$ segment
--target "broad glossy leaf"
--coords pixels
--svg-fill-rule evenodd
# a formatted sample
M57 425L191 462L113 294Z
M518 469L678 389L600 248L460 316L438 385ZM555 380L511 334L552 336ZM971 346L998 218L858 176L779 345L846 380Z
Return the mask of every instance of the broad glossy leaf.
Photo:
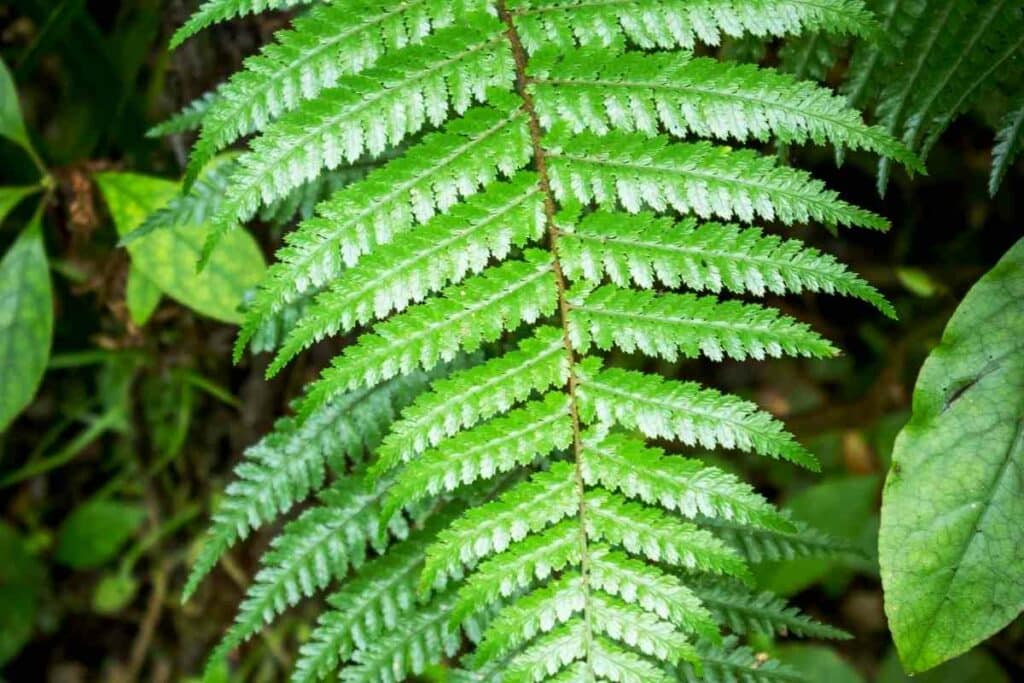
M0 58L0 136L5 137L26 149L30 149L30 143L21 112L15 84L12 76L5 63Z
M897 439L884 494L879 548L887 616L904 667L911 673L927 670L965 651L1009 623L1024 609L1024 306L1024 243L1022 239L971 289L951 319L938 346L923 365L914 393L912 418Z
M145 514L141 507L116 501L100 499L88 502L74 509L61 525L57 535L55 560L76 569L95 568L113 558L121 547L142 523Z
M128 244L134 268L169 296L197 312L225 322L238 322L242 319L237 309L246 292L261 280L266 265L255 239L243 229L233 230L226 234L204 270L197 273L197 265L202 247L210 231L206 224L177 226L153 232ZM177 183L157 178L127 173L107 173L96 176L96 180L108 204L119 235L124 236L139 226L148 215L168 203L180 191Z
M132 264L128 274L125 293L126 304L133 323L139 326L144 325L156 309L162 295L160 288L142 273L137 265Z
M9 212L13 210L22 199L40 188L32 186L21 186L17 187L0 187L0 225Z
M5 430L13 418L29 404L35 393L43 376L49 355L53 325L53 315L49 269L38 219L30 225L9 249L0 262L0 431Z

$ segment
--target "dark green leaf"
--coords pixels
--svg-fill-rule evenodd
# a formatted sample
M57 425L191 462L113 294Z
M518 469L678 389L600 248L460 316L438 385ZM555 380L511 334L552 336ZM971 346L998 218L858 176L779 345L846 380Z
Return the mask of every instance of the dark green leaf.
M29 404L37 389L44 373L50 350L53 325L53 314L48 266L38 219L31 224L11 247L0 262L0 431L5 430L13 418Z
M58 532L55 559L64 564L76 569L84 569L98 567L112 559L141 524L145 516L144 511L138 506L110 500L94 500L86 503L75 509L63 522Z
M16 655L32 635L37 610L38 594L44 582L44 568L36 558L29 553L21 536L4 522L0 522L0 604L0 666Z
M12 76L5 63L0 58L0 136L7 138L29 151L31 146L20 109L16 87Z
M39 187L29 186L24 186L20 187L0 187L0 225L6 216L20 203L22 199L34 192L38 191Z

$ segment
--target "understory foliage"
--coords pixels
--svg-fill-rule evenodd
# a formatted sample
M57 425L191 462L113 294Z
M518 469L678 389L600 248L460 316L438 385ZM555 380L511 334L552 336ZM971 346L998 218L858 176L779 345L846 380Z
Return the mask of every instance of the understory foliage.
M988 190L995 195L1008 169L1019 154L1024 141L1024 4L1020 0L872 0L871 7L877 12L880 32L854 42L843 89L854 107L870 109L879 125L900 139L924 160L953 120L970 109L982 107L995 130ZM820 32L806 35L782 52L783 68L798 75L822 79L840 57L842 40ZM881 158L878 169L878 189L884 193L889 180L892 159Z
M465 681L799 681L796 671L757 658L741 639L752 632L844 637L751 585L754 562L835 551L829 539L796 523L735 475L704 463L693 449L742 451L816 469L816 459L772 416L737 395L609 362L610 349L666 361L834 356L837 348L806 325L756 299L805 292L856 297L892 317L893 309L874 288L828 255L763 230L764 223L887 228L884 218L850 204L805 172L782 165L766 145L817 144L869 152L919 170L917 158L881 128L867 126L840 95L780 72L695 55L695 46L743 36L785 37L807 32L865 36L878 28L859 0L373 0L336 0L314 4L228 82L163 127L164 131L200 126L188 176L202 188L202 168L228 144L253 136L219 186L213 220L220 235L330 173L383 158L373 170L330 194L293 231L248 307L236 350L274 348L271 375L315 341L343 334L353 339L266 437L248 450L218 512L185 592L186 599L229 547L316 495L275 539L214 659L244 642L299 599L329 589L323 612L298 657L292 679L311 682L337 673L346 681L398 681L448 657ZM209 0L176 36L176 43L209 24L232 16L301 4L282 0Z

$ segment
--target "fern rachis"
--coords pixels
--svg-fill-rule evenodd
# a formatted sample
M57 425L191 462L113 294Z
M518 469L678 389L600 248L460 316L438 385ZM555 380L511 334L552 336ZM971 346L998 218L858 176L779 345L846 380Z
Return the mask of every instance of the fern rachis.
M383 41L383 52L292 96L279 109L245 123L259 133L240 160L216 219L223 231L328 169L401 147L401 153L323 202L293 233L248 311L238 350L270 319L299 297L312 297L284 337L271 373L319 338L366 328L308 388L293 419L248 455L189 584L190 592L228 546L325 484L325 461L340 490L351 487L370 503L349 514L330 488L321 500L340 514L328 523L322 506L302 514L282 535L220 651L233 647L290 604L333 581L342 584L296 665L295 680L316 680L340 666L343 680L398 680L459 649L461 632L477 647L458 675L481 680L679 680L731 669L752 656L721 631L763 630L841 637L770 596L749 594L750 564L770 554L817 552L830 543L792 521L739 479L707 464L649 447L644 439L665 439L689 446L743 450L815 468L816 460L773 417L751 403L697 384L610 366L600 354L612 348L653 357L751 358L834 355L836 348L805 325L762 305L720 299L719 294L816 291L854 295L892 316L892 308L876 290L825 254L756 229L707 220L814 222L885 229L885 219L845 202L819 181L752 149L732 149L721 142L823 143L871 151L919 169L916 157L825 89L767 70L692 56L694 42L716 43L722 35L781 35L802 30L867 31L866 14L858 0L787 1L777 14L762 0L515 1L445 3L389 3L409 39ZM338 35L374 23L361 0L333 0L320 12L338 17ZM335 420L344 405L344 439L322 441L309 426ZM213 0L192 25L231 15L231 0ZM325 30L310 19L280 39L301 46L303 31ZM236 135L199 147L193 169ZM284 80L318 58L300 50ZM786 669L769 666L751 680L785 680ZM412 526L415 539L385 548L386 532L403 537ZM285 454L317 445L292 469ZM246 66L255 73L279 50ZM395 582L376 581L375 572L393 572ZM713 294L664 292L681 287ZM365 605L350 590L368 591ZM343 536L344 552L328 542Z

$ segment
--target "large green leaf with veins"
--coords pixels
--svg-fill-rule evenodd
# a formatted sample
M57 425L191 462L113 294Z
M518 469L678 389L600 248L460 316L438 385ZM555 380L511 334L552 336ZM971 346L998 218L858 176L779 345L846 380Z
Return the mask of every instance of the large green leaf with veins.
M36 218L9 249L0 262L0 432L6 429L12 419L27 406L35 394L44 373L50 350L53 325L53 315L49 269L38 218Z
M897 439L884 493L880 539L880 562L889 624L904 667L911 673L927 670L965 651L1011 622L1024 608L1024 370L1024 243L1022 239L972 288L951 319L938 346L924 364L914 392L912 418Z
M260 281L265 269L265 262L257 244L250 234L242 229L235 229L227 234L205 268L199 273L197 267L201 250L210 230L207 224L175 225L152 232L131 242L127 247L132 259L133 279L139 276L146 282L134 282L131 300L133 317L137 323L144 322L150 312L147 308L154 304L152 291L138 292L137 288L150 283L174 299L201 314L227 322L239 322L241 318L238 308L246 292ZM138 227L149 214L165 205L179 193L179 184L158 178L128 173L105 173L97 176L96 180L107 202L119 235L125 236Z

